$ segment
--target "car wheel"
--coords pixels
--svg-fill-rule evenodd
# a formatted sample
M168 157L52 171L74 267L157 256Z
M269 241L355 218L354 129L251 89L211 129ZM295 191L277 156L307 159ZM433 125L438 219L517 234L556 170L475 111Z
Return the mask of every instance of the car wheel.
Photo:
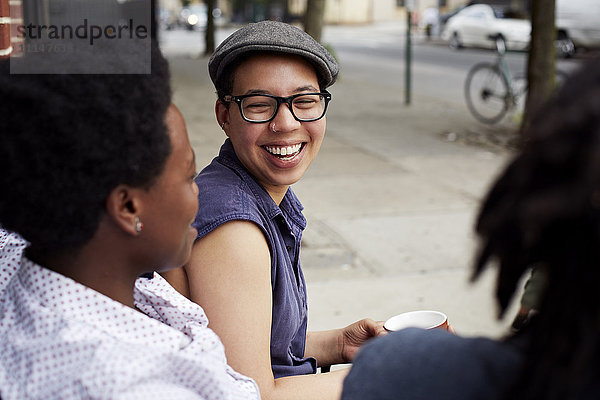
M453 32L452 36L450 38L449 42L449 46L450 48L455 50L459 49L463 47L462 42L458 33L459 32Z
M567 33L563 31L558 32L557 40L555 41L555 45L557 56L563 58L568 58L574 55L575 51L575 46L572 40L568 37Z

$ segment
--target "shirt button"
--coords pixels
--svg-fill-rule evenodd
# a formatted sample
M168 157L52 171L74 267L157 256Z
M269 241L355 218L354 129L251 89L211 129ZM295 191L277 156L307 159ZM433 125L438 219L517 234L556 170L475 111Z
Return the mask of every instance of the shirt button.
M286 246L286 248L288 252L292 250L292 247L290 246Z

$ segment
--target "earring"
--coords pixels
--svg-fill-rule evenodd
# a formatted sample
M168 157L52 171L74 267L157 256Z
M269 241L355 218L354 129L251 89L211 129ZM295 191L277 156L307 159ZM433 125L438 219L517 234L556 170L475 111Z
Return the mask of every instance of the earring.
M273 122L271 126L271 128L272 132L277 133L276 127L275 126L275 122Z
M136 232L141 232L143 230L144 226L142 222L141 222L139 217L137 215L135 218L135 228Z
M224 127L224 126L226 122L224 122L221 124L221 128L223 131Z

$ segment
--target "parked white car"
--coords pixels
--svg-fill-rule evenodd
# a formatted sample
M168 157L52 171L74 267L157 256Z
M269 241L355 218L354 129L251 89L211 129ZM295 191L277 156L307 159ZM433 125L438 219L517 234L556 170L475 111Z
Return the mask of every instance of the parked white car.
M531 32L531 24L529 20L515 18L503 9L484 4L476 4L464 8L448 20L442 34L442 39L448 41L450 47L456 49L463 47L473 47L496 48L495 41L490 39L491 36L504 43L505 48L512 50L525 50L529 48Z
M596 0L556 0L556 25L558 34L557 41L557 48L560 55L567 57L571 55L578 49L585 49L600 48L600 1Z

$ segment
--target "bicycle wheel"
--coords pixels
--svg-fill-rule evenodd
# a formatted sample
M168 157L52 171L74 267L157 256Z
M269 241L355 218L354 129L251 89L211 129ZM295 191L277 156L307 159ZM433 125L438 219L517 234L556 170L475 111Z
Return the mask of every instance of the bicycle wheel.
M511 93L502 75L495 65L487 63L481 63L476 65L469 71L465 84L465 95L468 108L475 118L484 123L491 124L496 123L504 117L510 105Z

